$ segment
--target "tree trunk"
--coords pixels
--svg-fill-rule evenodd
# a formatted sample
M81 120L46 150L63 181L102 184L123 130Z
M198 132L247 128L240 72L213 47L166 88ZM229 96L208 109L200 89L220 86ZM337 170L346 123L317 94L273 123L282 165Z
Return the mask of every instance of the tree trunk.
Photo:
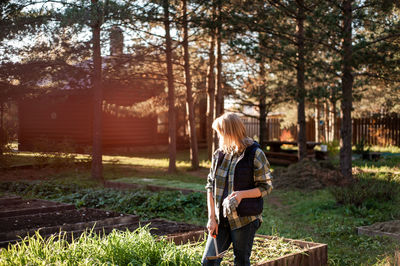
M5 146L5 136L4 119L4 102L1 102L0 105L0 156L2 156L4 151L3 150Z
M92 30L93 60L93 65L94 67L92 80L93 88L93 136L92 159L92 166L91 173L93 178L103 183L102 151L102 102L103 98L102 85L101 78L102 80L102 60L101 56L100 35L100 30L101 24L99 11L96 6L98 0L92 0L92 4L95 9L91 12L95 12L93 16L96 21L92 21Z
M352 123L351 119L352 99L353 76L352 73L352 0L344 0L343 3L343 42L342 50L343 54L342 72L342 101L341 106L342 116L341 131L340 160L340 166L341 172L344 178L352 179Z
M297 22L297 46L298 50L297 69L297 83L298 117L298 126L297 124L298 132L298 156L300 161L307 157L306 138L306 132L305 109L305 86L304 82L305 78L304 47L304 0L297 0L298 7Z
M329 101L330 100L326 99L325 104L325 137L327 143L329 143L331 141L330 134L330 116Z
M223 99L222 82L222 53L221 48L222 38L222 34L221 29L222 31L221 10L221 0L217 0L217 7L218 11L216 39L217 41L217 76L216 85L215 106L214 119L215 119L221 115L222 115L223 111L223 103L224 97ZM218 146L218 139L215 131L214 135L213 148L213 152Z
M330 141L332 142L335 138L334 133L335 127L334 114L335 108L331 99L329 99L329 106L330 104L329 111L329 118L330 124L329 133Z
M260 90L259 103L259 137L260 145L262 149L265 149L266 145L266 138L267 126L266 121L267 117L266 104L266 93L265 86L261 86Z
M262 81L262 83L259 87L259 139L260 145L262 149L265 149L266 145L265 143L266 139L267 126L266 123L267 114L266 107L266 96L267 98L266 91L266 74L264 62L264 58L263 53L265 52L262 35L260 34L259 38L260 46L260 77Z
M163 0L164 16L165 35L166 41L166 57L168 88L168 120L169 142L169 165L168 172L171 173L176 172L176 127L175 104L175 92L173 76L172 53L172 42L170 34L169 8L169 0Z
M214 72L215 64L215 40L216 36L214 25L210 29L210 36L209 59L209 66L207 78L207 151L208 159L211 160L213 152L213 138L214 140L212 126L214 115L214 109L215 87L215 70ZM215 16L215 5L213 5L213 19Z
M332 128L332 132L333 140L338 140L338 133L337 135L338 129L337 115L336 108L336 99L332 99L331 103L332 105L332 121L333 119Z
M320 108L319 99L316 99L315 102L316 102L315 113L315 140L316 142L320 142L320 127L319 123L320 117Z
M217 38L217 80L216 84L217 84L216 96L215 117L222 115L223 111L223 103L224 97L222 89L222 53L221 49L222 39L222 31L221 10L221 0L217 0L218 7L218 11Z
M190 63L188 41L188 32L187 9L187 0L183 0L182 5L183 3L183 29L184 35L183 40L185 68L185 78L187 93L187 99L186 106L188 117L188 123L190 142L190 157L193 170L194 169L199 169L198 148L195 120L194 105L193 101L192 88L191 76L190 69Z

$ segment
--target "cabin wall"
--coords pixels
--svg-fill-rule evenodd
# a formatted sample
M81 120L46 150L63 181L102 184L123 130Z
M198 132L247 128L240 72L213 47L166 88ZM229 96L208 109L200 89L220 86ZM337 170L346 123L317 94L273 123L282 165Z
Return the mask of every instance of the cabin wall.
M73 146L76 146L78 152L83 152L92 144L92 128L93 114L92 101L89 93L80 95L44 96L41 98L24 100L19 102L19 119L20 123L19 134L19 149L31 151L36 150L40 151L61 149L62 145L56 145L53 143L69 143ZM166 136L157 133L157 116L136 117L128 116L124 116L103 112L103 145L104 151L120 150L129 151L133 151L137 147L157 145L166 145L168 140ZM132 105L133 103L143 101L153 96L151 90L141 90L125 88L119 88L115 90L109 89L105 89L104 94L104 99L109 103L126 106Z

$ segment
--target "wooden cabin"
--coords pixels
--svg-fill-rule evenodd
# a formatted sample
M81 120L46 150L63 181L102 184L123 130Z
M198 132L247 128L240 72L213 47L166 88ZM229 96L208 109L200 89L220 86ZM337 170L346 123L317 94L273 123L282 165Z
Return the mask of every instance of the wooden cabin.
M69 143L77 148L81 153L92 144L93 105L92 96L89 90L59 91L55 93L31 99L20 100L18 113L19 119L19 150L55 150L54 143ZM111 112L103 109L103 147L105 151L118 150L127 151L140 147L154 147L167 145L168 141L164 121L157 115L148 115L144 114L140 117L122 114L117 111ZM120 107L129 107L136 103L146 101L164 88L145 88L143 84L138 83L132 86L104 88L104 102Z

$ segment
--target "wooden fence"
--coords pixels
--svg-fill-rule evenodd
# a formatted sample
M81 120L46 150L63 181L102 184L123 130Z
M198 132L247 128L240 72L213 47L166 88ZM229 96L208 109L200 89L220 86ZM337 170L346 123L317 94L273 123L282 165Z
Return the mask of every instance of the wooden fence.
M372 145L386 146L391 145L396 146L400 146L400 114L392 114L390 115L377 115L367 118L353 119L352 125L353 139L353 145L364 141L365 144ZM266 140L280 140L297 141L297 126L292 126L288 128L281 128L280 119L278 118L267 118L267 129ZM258 119L245 117L243 120L249 136L252 137L259 135L259 123ZM306 122L306 135L307 141L315 141L315 124L314 119ZM339 137L340 126L339 126L335 135ZM340 120L338 124L340 125Z
M400 146L400 114L384 115L376 115L372 117L366 118L353 119L353 144L360 143L364 141L365 144L372 145L386 146L391 145L396 146Z
M275 140L296 141L297 139L297 126L292 126L288 128L281 128L281 123L279 118L267 118L267 133L265 136L266 140ZM250 137L258 137L259 133L259 123L258 119L245 117L243 119L247 132ZM314 141L315 137L315 125L313 120L306 123L306 132L307 136L306 137L308 141Z

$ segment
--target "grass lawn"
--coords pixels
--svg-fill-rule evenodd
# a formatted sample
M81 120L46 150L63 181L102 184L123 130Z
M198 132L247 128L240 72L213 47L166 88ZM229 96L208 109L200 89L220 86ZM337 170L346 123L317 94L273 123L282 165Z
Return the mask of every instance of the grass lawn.
M363 204L357 206L353 204L338 204L332 189L327 188L322 190L308 191L293 189L274 190L267 198L263 214L263 222L258 233L270 235L277 235L288 238L310 240L328 244L329 265L384 265L393 259L394 251L400 249L400 243L396 243L388 238L378 237L358 236L356 227L400 218L400 193L389 200L383 201L368 198ZM205 225L207 218L204 194L183 198L176 192L153 194L125 192L111 192L100 187L90 179L90 169L72 165L47 172L39 169L31 170L40 172L48 178L43 184L34 188L32 192L16 187L14 193L20 193L27 197L39 197L75 203L79 206L89 206L143 214L149 207L153 216L166 217L171 220L183 221ZM115 181L178 187L203 190L210 163L205 160L205 152L201 152L202 168L196 171L191 171L188 152L178 152L178 172L174 174L167 174L168 161L165 155L160 154L145 156L105 156L104 175L106 179ZM359 159L354 161L355 176L369 180L380 180L382 184L390 183L396 190L400 185L400 156L387 154L378 161L363 161ZM35 160L35 154L25 153L17 156L17 162ZM399 153L400 149L392 148L385 152ZM359 192L345 192L354 197ZM377 189L386 189L386 185ZM0 189L0 195L6 191ZM151 198L148 202L144 202L146 198ZM159 200L168 197L164 202ZM18 176L18 180L25 179ZM73 185L75 189L68 189ZM51 193L44 193L53 189ZM188 210L184 214L181 210ZM178 203L180 208L175 208Z
M400 217L400 211L398 206L392 206L398 209L391 212L386 210L369 209L338 205L328 189L313 191L306 192L295 190L275 190L271 195L264 209L263 216L264 221L258 232L262 234L275 235L293 239L301 239L328 244L329 265L381 265L393 258L395 250L399 250L399 243L385 237L371 237L358 235L356 227L371 224L378 221L384 221L392 219L389 217L392 213L398 220Z

